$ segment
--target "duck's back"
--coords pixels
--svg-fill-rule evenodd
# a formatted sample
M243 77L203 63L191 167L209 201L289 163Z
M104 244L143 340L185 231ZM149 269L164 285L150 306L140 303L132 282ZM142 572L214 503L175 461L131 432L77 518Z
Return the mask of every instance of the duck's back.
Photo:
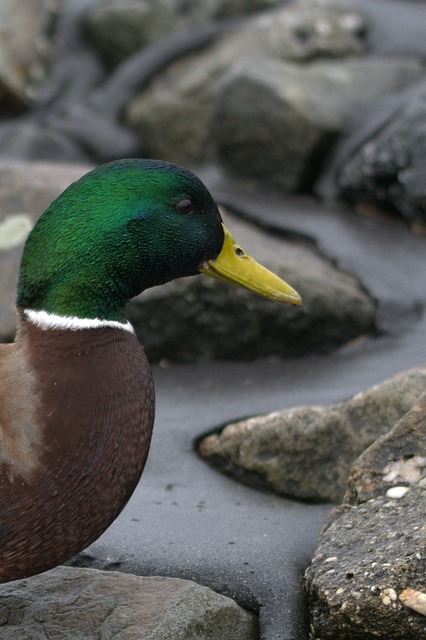
M0 353L0 424L1 432L0 455L0 581L7 581L38 573L65 561L95 540L117 516L131 495L141 475L149 448L154 416L154 394L151 374L143 349L130 331L109 327L79 330L44 330L22 319L17 341L12 345L2 345Z

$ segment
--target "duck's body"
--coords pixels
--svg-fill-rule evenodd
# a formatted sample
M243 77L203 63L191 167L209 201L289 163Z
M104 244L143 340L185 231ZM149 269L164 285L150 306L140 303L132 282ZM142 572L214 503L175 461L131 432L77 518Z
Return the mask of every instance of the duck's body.
M105 327L81 331L40 329L20 312L17 340L13 345L2 345L0 353L0 376L3 381L0 414L3 438L0 467L0 582L12 580L43 571L65 561L94 541L117 516L131 495L141 475L148 452L154 418L154 389L147 359L135 335L127 330Z
M141 475L149 449L154 417L154 389L148 361L131 327L122 316L122 308L128 299L143 289L183 275L191 275L201 271L227 281L232 277L217 264L223 252L234 253L234 246L224 230L216 208L206 189L193 175L172 165L127 160L96 170L67 190L44 214L30 236L24 252L17 298L18 328L14 344L0 346L0 583L41 572L62 563L94 541L115 519L131 495ZM235 282L286 302L300 303L296 293L284 283L279 293L259 289L257 267L254 284L238 277Z

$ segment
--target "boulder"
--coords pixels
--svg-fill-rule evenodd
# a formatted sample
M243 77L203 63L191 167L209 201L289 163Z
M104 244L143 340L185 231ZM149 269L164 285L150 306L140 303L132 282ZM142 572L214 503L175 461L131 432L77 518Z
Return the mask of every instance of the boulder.
M382 495L385 490L390 497L395 495L395 486L400 492L402 497L409 488L416 484L426 489L426 391L407 415L396 424L390 431L379 438L357 458L350 471L348 485L344 499L344 503L355 504L363 503Z
M2 0L0 7L0 105L6 113L10 111L15 112L17 108L22 109L27 105L33 94L36 86L40 85L45 78L49 46L47 31L51 17L51 3L46 0L20 0L17 4L16 0Z
M417 640L425 636L426 614L426 574L425 570L426 538L424 522L426 490L426 394L424 393L409 413L404 416L389 433L378 440L356 461L352 469L345 501L335 512L322 534L320 544L305 577L309 600L313 635L328 640Z
M164 360L187 361L217 359L249 360L263 356L294 357L310 351L326 352L361 335L375 333L376 303L351 275L336 269L332 263L307 246L276 237L228 213L223 216L226 224L240 244L257 260L292 284L302 294L303 306L297 310L260 297L247 290L231 287L208 278L200 277L176 280L161 287L151 289L134 299L128 306L128 315L151 361Z
M127 122L136 132L147 154L156 157L166 157L180 163L197 163L211 159L213 155L210 125L218 96L224 91L223 86L226 75L239 61L248 57L255 61L271 59L303 62L322 57L337 58L357 54L363 51L364 43L363 36L364 24L361 16L354 9L349 10L339 2L332 1L319 3L313 0L305 0L254 16L227 32L212 46L205 51L174 64L152 81L148 89L130 103L127 114Z
M352 138L345 142L345 158L339 158L339 166L337 170L337 183L340 196L353 205L366 205L383 210L396 212L412 222L426 222L426 187L425 183L426 163L426 82L422 81L405 93L394 99L392 111L387 109L388 101L376 104L374 109L364 117L359 131L353 131Z
M248 59L234 66L225 79L216 103L211 129L211 138L215 143L217 154L224 168L232 175L241 179L272 184L285 193L310 188L325 163L325 157L353 114L378 97L405 87L423 72L418 61L406 59L364 58L331 62L319 61L301 66L281 61Z
M51 48L47 80L36 94L30 108L20 117L16 119L16 109L0 125L0 156L7 159L82 162L92 162L96 157L91 140L102 138L103 146L107 137L110 147L123 148L117 144L116 128L111 117L108 131L99 113L90 113L86 106L91 97L92 88L99 85L105 77L105 70L98 56L83 39L81 32L81 18L91 0L43 0L46 5L57 9L55 20L48 24L49 44ZM19 2L19 11L24 11L27 19L35 26L42 16L38 9L41 0ZM35 43L21 24L20 32L27 46ZM9 2L16 11L17 3ZM31 19L31 10L35 14Z
M381 435L387 433L410 408L426 387L426 368L418 368L398 375L344 402L322 407L302 407L272 413L229 424L219 432L208 435L199 442L198 449L201 456L225 472L246 483L299 499L339 502L344 494L351 465L356 458ZM360 481L368 484L363 467L363 472L359 474Z
M38 576L1 585L0 590L0 623L4 640L21 640L26 637L35 640L99 640L141 640L163 640L168 637L177 640L255 640L259 637L257 617L241 608L232 600L191 581L165 577L142 577L124 573L65 567L60 567Z
M300 291L304 299L303 310L295 310L202 276L180 280L147 291L130 302L127 313L152 362L167 358L180 361L203 359L249 359L270 354L281 357L300 354L310 350L327 351L358 336L375 332L376 304L355 278L335 268L333 264L310 247L276 237L228 215L228 223L241 244L258 260L285 278ZM0 167L0 204L4 219L17 213L27 215L34 221L66 186L87 171L90 167L43 163L5 164ZM12 338L14 331L14 301L18 269L24 238L20 235L20 243L0 249L2 281L4 289L0 291L2 324L0 328L0 336L3 340Z

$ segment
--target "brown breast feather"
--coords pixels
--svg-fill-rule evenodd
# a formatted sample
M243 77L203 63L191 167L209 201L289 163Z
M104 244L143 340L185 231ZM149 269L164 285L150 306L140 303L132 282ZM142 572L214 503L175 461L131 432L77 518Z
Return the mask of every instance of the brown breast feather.
M151 373L143 350L135 336L127 331L112 328L45 331L25 322L22 318L16 342L12 345L2 345L0 352L0 435L0 583L41 572L65 561L94 541L115 519L131 495L142 473L149 447L154 417L154 393Z

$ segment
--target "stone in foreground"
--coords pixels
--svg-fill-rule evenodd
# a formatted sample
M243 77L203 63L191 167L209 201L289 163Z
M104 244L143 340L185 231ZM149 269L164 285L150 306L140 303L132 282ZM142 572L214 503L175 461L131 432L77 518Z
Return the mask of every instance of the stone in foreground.
M426 635L426 527L425 522L426 500L426 394L423 394L410 412L385 436L372 445L354 464L345 503L335 511L329 524L323 532L320 545L306 574L306 579L314 636L327 640L418 640Z
M300 499L338 502L344 494L350 466L355 459L380 436L388 432L411 407L421 394L426 385L426 368L418 368L399 374L345 402L324 406L295 408L252 418L227 425L222 431L206 436L199 444L199 451L202 456L220 469L247 483Z
M35 640L140 640L164 640L169 637L178 640L256 640L258 636L257 617L241 608L233 601L193 582L174 578L160 577L142 577L123 573L64 567L60 567L35 577L2 585L0 592L0 636L6 640L21 640L26 637Z

